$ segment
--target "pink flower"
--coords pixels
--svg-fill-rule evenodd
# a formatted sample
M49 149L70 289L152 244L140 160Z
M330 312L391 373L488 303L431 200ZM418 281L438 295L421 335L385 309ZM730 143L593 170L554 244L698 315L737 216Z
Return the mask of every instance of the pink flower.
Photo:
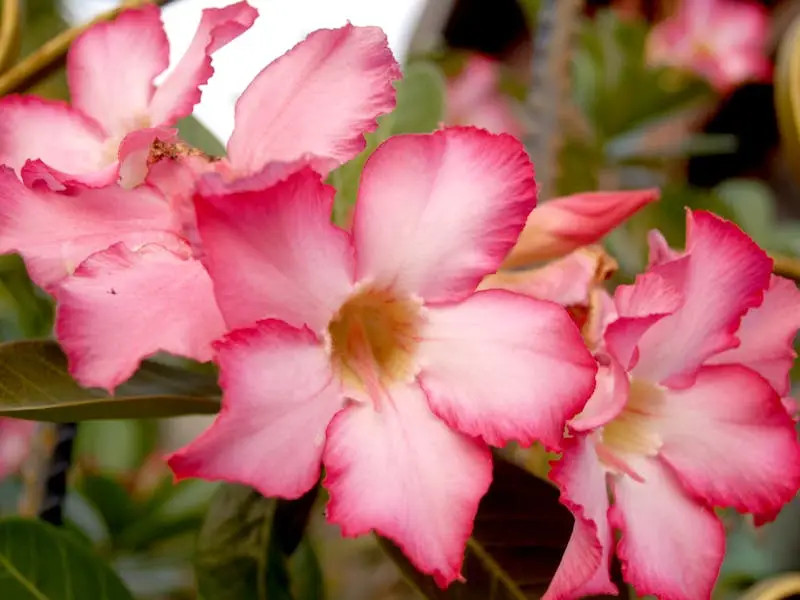
M128 135L141 130L157 132L173 125L180 119L190 114L201 95L199 87L207 82L213 73L210 55L251 27L258 13L244 1L222 8L205 9L196 34L187 52L162 84L156 88L153 80L169 66L169 46L157 6L149 6L123 12L115 21L95 25L79 37L70 48L67 60L67 73L72 105L31 96L10 96L0 100L0 163L19 171L28 159L41 159L58 180L76 180L95 185L103 185L116 179L119 167L120 146ZM142 142L148 147L152 137Z
M168 460L176 476L244 482L267 496L296 498L316 484L324 463L330 499L327 515L349 537L374 530L396 542L418 568L433 575L442 587L457 579L479 501L491 481L491 455L486 444L501 445L514 438L526 445L539 438L550 448L559 447L565 422L580 410L591 392L596 366L566 312L559 306L502 290L474 291L483 277L497 268L521 230L537 198L532 168L522 145L514 138L471 128L451 128L428 135L397 135L379 146L364 167L351 235L330 221L334 190L307 168L268 189L220 195L218 186L196 200L199 229L219 305L231 331L216 347L224 394L222 412L203 435Z
M508 268L523 266L539 261L564 256L582 246L598 242L605 235L644 206L658 199L660 195L659 189L646 189L642 190L581 193L555 199L544 203L531 213L525 227L516 244L504 261L503 267Z
M30 421L0 417L0 480L18 471L27 455L31 442L36 430L36 422Z
M767 9L759 3L748 0L684 0L678 10L677 14L657 25L650 34L647 49L648 59L652 64L673 66L691 71L708 80L715 88L724 93L739 84L749 80L769 80L772 70L771 63L765 54L769 27L769 19Z
M612 529L622 531L616 548L625 578L640 595L651 594L670 600L709 598L724 556L724 529L712 508L729 507L755 515L758 522L770 519L800 488L800 450L793 422L780 399L788 390L788 373L793 357L792 340L800 325L800 294L793 283L771 275L771 261L740 229L707 212L688 213L686 251L669 255L662 250L651 258L651 267L630 286L619 286L614 297L618 317L605 328L596 391L581 414L569 424L572 435L550 475L562 490L562 500L575 514L576 522L570 543L545 598L576 598L591 594L616 593L607 569L615 544ZM615 500L610 504L608 484Z
M213 296L211 281L200 260L203 250L196 229L192 196L197 178L205 171L216 170L243 187L265 185L309 163L322 173L356 156L365 146L364 132L376 128L376 117L393 109L395 97L392 81L400 76L398 67L379 28L346 26L335 30L318 30L263 70L243 93L236 106L236 123L225 160L209 163L181 146L156 141L162 130L147 129L131 132L122 143L121 153L142 159L121 165L120 176L147 182L127 190L114 183L98 189L76 180L97 173L87 166L88 146L69 146L87 139L64 127L77 119L77 110L36 99L0 99L0 157L10 165L0 168L0 253L20 252L35 282L54 295L58 303L56 332L67 354L71 373L82 385L112 389L132 375L142 358L162 350L202 361L212 358L211 342L222 335L226 328ZM105 123L129 122L136 81L149 89L156 67L147 61L149 55L130 52L149 36L163 36L157 10L151 7L126 13L114 23L96 26L80 39L70 56L71 80L99 86L92 97L78 93L79 105ZM185 70L181 63L173 76L186 84L181 95L170 78L153 95L148 107L161 106L160 93L179 98L188 112L198 99L197 79L187 83L188 72L210 74L203 31L218 23L212 48L242 28L240 20L255 18L251 8L241 3L223 9L207 9L199 32L185 59L199 70ZM79 71L84 59L94 61L96 56L121 56L120 65L133 61L126 69L109 64L114 76L124 73L131 81L94 81L90 72ZM91 63L100 75L105 58ZM63 176L52 167L72 173Z
M512 99L503 93L500 88L500 63L487 57L479 55L471 55L459 75L448 81L446 91L446 123L453 125L471 125L484 128L493 133L508 133L519 138L523 132L520 120L515 113Z

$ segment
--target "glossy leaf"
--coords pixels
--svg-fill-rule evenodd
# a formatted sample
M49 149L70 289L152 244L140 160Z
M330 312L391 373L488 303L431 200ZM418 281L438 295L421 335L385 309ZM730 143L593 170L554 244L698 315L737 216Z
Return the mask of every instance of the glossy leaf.
M492 486L480 504L472 536L468 542L462 573L467 583L455 583L445 590L440 589L431 578L416 571L396 546L385 539L380 539L380 543L423 597L432 600L526 600L538 598L543 594L558 566L572 530L573 519L569 511L558 501L559 493L555 488L521 468L496 456Z
M290 559L301 543L310 511L316 498L316 488L296 501L267 499L248 487L228 484L221 487L213 499L198 538L196 564L198 589L204 600L295 600L292 590Z
M71 536L44 522L14 518L0 520L0 598L11 600L73 600L77 599L108 600L133 600L133 597L113 570L91 553L90 549L75 541Z
M213 414L219 411L219 391L214 377L146 360L139 371L127 382L120 386L113 397L102 391L82 388L69 376L66 358L56 343L51 341L20 341L0 345L0 415L33 420L64 422L97 419L151 418L176 416L190 414Z

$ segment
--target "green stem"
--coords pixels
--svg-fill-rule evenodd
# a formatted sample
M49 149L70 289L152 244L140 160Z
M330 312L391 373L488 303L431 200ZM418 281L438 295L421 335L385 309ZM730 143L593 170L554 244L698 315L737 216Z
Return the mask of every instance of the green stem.
M74 40L85 31L96 23L113 20L124 10L149 4L164 5L170 0L127 0L120 7L102 14L87 24L69 29L57 35L44 44L40 48L12 67L0 77L0 97L8 94L24 92L65 64L67 51Z

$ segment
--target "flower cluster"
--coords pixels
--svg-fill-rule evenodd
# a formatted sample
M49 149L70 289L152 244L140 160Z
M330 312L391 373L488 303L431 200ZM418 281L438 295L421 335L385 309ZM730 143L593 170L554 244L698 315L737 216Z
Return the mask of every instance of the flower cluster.
M707 598L720 566L724 538L711 507L730 506L769 520L800 488L800 451L786 406L793 337L800 324L795 284L771 275L771 261L736 227L706 213L689 213L687 250L676 252L654 233L650 268L632 285L618 287L613 298L600 286L614 262L592 244L659 195L656 190L587 193L549 201L538 208L533 166L517 138L468 126L446 127L431 134L392 136L366 160L350 229L330 222L335 190L324 181L330 171L361 153L378 117L393 110L399 68L378 28L351 26L315 32L258 74L237 102L235 126L224 158L211 158L179 141L174 124L190 113L212 73L211 54L251 27L257 12L244 1L221 9L207 9L186 54L158 88L152 80L167 68L168 47L157 8L147 6L90 29L72 46L67 63L72 106L31 97L0 98L0 251L21 253L32 278L57 300L56 333L79 383L112 391L133 374L142 359L159 351L217 364L224 394L220 413L207 431L168 459L175 476L241 482L268 496L298 498L322 480L330 495L327 516L348 537L376 531L396 542L412 562L444 587L457 580L479 502L492 480L491 446L540 443L564 455L551 474L576 518L575 531L547 596L559 598L614 591L608 572L616 528L623 534L617 548L627 579L641 592L668 598ZM536 269L510 270L545 260L553 261Z

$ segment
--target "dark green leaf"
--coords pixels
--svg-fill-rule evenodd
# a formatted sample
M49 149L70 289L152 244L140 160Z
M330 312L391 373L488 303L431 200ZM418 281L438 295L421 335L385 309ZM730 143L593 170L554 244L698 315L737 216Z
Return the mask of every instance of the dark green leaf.
M467 583L453 583L445 591L438 587L433 579L418 572L396 546L387 540L379 538L380 543L423 597L432 600L527 600L541 598L557 568L572 531L573 519L569 511L558 501L559 493L555 488L514 464L496 456L492 486L480 503L472 536L468 542L462 573Z
M74 600L81 599L104 600L133 600L133 597L113 570L69 535L44 522L10 518L0 521L0 597L4 600Z
M291 558L289 567L292 593L294 600L324 600L326 596L322 569L315 551L308 537L304 537L297 549Z
M96 507L102 516L112 537L116 535L136 519L137 515L136 507L125 488L112 477L105 475L89 475L82 478L79 483L79 492Z
M192 146L199 149L210 156L221 157L225 155L226 151L224 145L193 116L188 116L178 122L177 127L181 138Z
M198 587L201 596L207 600L293 600L288 560L301 543L310 511L316 497L316 488L296 501L268 499L247 487L235 485L224 485L219 489L212 502L198 539L196 563Z
M0 345L0 415L35 420L62 422L95 419L117 419L147 417L151 418L176 416L188 414L213 414L219 410L219 390L213 376L200 374L146 360L138 372L127 382L121 385L113 397L99 390L81 388L68 374L66 358L56 343L51 341L20 341Z

